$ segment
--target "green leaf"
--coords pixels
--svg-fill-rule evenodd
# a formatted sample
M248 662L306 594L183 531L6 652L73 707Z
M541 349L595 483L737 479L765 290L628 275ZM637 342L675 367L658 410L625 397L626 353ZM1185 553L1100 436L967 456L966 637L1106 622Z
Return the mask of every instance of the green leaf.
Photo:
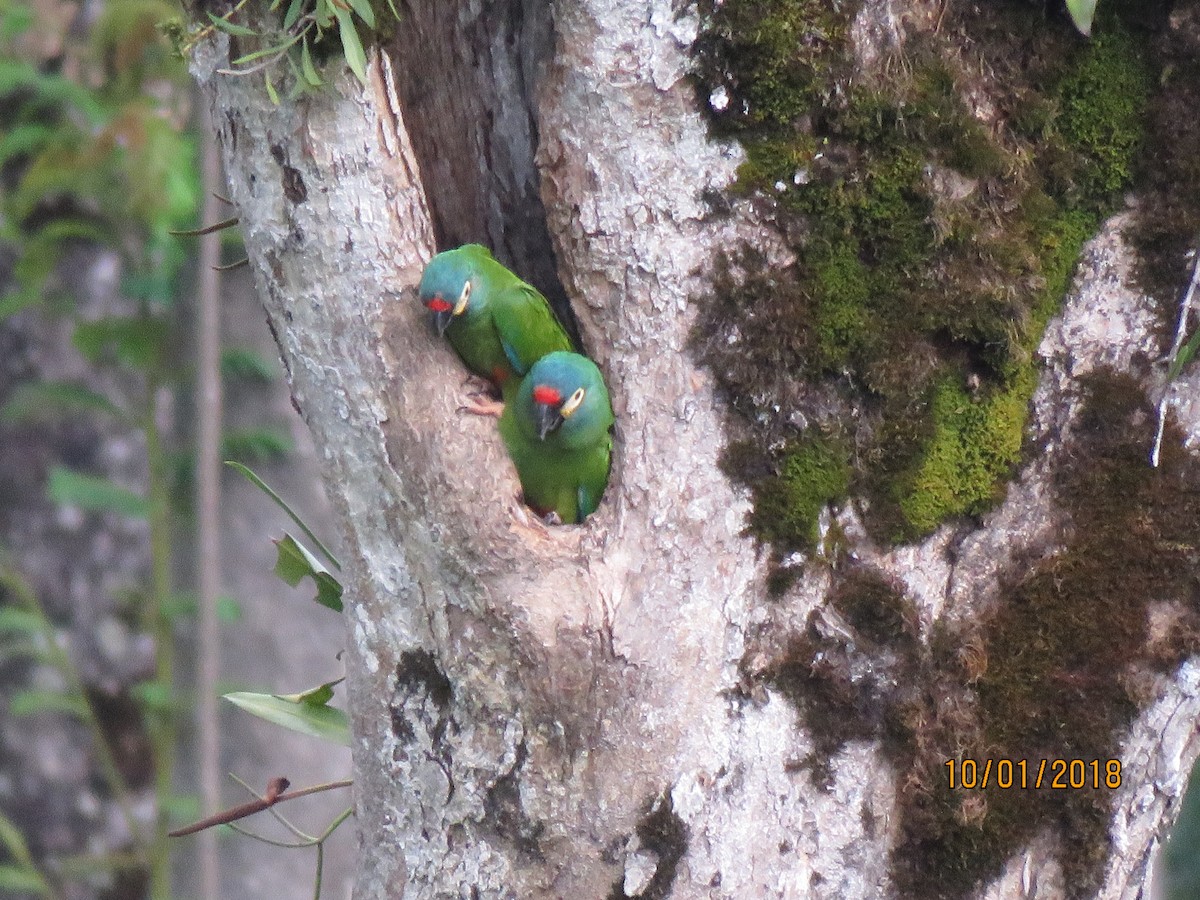
M91 362L98 363L111 353L121 363L136 369L147 370L160 361L165 353L168 336L168 326L163 318L139 317L108 317L92 322L81 322L76 325L72 340L77 349Z
M88 708L81 698L50 690L26 689L15 692L10 699L10 713L14 716L23 716L46 712L59 712L84 717L88 716Z
M123 853L118 850L99 855L94 855L85 851L78 854L61 856L56 854L54 862L56 874L64 880L78 880L87 879L95 884L94 876L109 876L116 872L136 870L144 867L144 862L135 854ZM105 882L112 879L105 877Z
M344 53L347 63L362 84L367 86L366 65L366 56L350 12L336 5L332 5L333 12L338 21L339 31Z
M1175 380L1185 366L1191 361L1200 345L1200 329L1199 328L1179 350L1171 362L1168 372L1167 379L1169 383Z
M25 893L41 895L45 895L50 893L49 885L36 870L9 865L0 865L0 894L7 892L14 893Z
M252 37L258 35L253 29L231 22L226 19L218 17L209 12L207 14L211 24L219 30L231 35L241 37Z
M283 22L283 27L285 31L290 30L298 19L303 10L304 0L292 0L285 14Z
M40 149L55 133L51 127L43 124L23 124L17 126L0 138L0 164L6 163L16 156L30 154Z
M264 48L244 55L232 61L230 65L240 65L260 59L269 56L274 56L282 54L288 48L295 44L303 36L302 32L282 43Z
M23 609L7 606L0 608L0 633L31 635L42 634L46 632L46 626L43 620L36 614Z
M265 483L259 476L246 466L234 461L226 461L226 465L232 468L261 490L277 504L292 520L330 563L335 569L340 571L341 567L340 563L327 547L319 540L307 525L278 494Z
M242 606L235 598L225 595L217 597L216 606L216 614L218 619L221 623L230 624L238 622L242 619L244 614Z
M104 109L90 90L66 77L45 74L27 63L13 59L0 59L0 96L14 94L25 88L36 97L41 106L70 105L85 115L89 126L100 124L106 118Z
M273 695L280 699L295 703L303 703L316 706L326 706L334 695L334 687L344 681L344 677L320 685L316 687L300 693L288 695Z
M281 460L295 448L290 435L277 428L262 427L232 430L225 433L221 440L220 452L223 458L241 461L268 462Z
M364 22L370 30L374 30L376 25L375 15L371 6L369 0L348 0L352 8Z
M67 413L100 413L121 419L125 418L123 411L104 396L87 388L65 382L47 381L34 381L19 385L0 410L0 421L8 422L45 424L61 418Z
M165 269L156 269L150 272L128 273L121 280L121 292L132 299L146 300L153 303L164 304L169 303L174 297L174 280L171 273Z
M7 661L19 659L45 660L49 659L49 655L45 647L38 645L27 639L21 639L13 641L0 641L0 661Z
M161 807L168 820L174 822L188 822L199 818L201 814L201 805L199 796L195 794L169 794L161 799Z
M33 859L23 833L11 820L0 813L0 842L8 852L8 855L24 869L30 869L34 867Z
M315 87L323 84L322 80L316 71L311 57L308 40L306 38L302 46L301 63L301 67L304 80L310 85Z
M252 349L244 347L230 347L222 350L220 366L222 376L230 380L238 380L263 384L271 383L276 379L279 368L277 362Z
M130 695L141 704L144 709L158 713L170 713L176 708L170 685L161 681L153 680L135 684L129 690Z
M32 7L26 4L16 3L2 7L3 13L0 17L0 41L9 41L29 30L36 22L36 16Z
M104 243L111 240L111 234L104 228L94 222L76 218L61 218L47 223L36 232L37 240L53 243L61 243L72 240Z
M329 28L333 20L334 5L328 0L317 0L313 13L316 24L319 31L323 31Z
M187 591L177 591L169 594L160 602L159 610L164 619L173 623L182 619L195 618L198 608L198 599L195 593Z
M20 254L13 267L13 281L33 298L37 298L42 294L47 278L58 264L66 247L75 242L83 241L103 244L111 240L112 235L93 222L71 217L51 221L20 240ZM17 219L23 215L13 209ZM34 207L41 199L35 198Z
M268 96L272 104L276 106L280 105L280 100L277 91L272 82L269 72L265 72L264 75L265 85Z
M336 612L340 612L344 609L341 599L343 591L342 585L319 561L316 557L290 535L286 533L283 538L275 542L278 553L274 573L292 587L296 587L304 577L312 577L317 589L316 602Z
M109 479L77 472L57 465L50 471L47 492L49 499L58 504L77 506L87 511L100 512L110 512L135 518L144 518L148 515L149 503L146 498L132 491L117 485Z
M37 869L30 852L23 833L9 818L0 813L0 841L15 864L0 865L0 895L5 891L41 894L49 893L48 885Z
M7 295L0 299L0 322L37 303L39 299L38 295L35 291L28 289L11 290Z
M345 713L338 708L293 702L274 695L245 692L237 692L224 695L224 699L260 718L294 731L348 747L350 743L349 721Z
M1086 36L1090 36L1097 0L1066 0L1067 9L1077 29Z

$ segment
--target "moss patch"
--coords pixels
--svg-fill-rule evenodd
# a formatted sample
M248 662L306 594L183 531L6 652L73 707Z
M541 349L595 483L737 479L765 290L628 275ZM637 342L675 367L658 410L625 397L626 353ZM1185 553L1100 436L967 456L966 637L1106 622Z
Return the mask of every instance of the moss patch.
M1145 130L1144 112L1150 92L1151 70L1142 45L1127 30L1100 30L1059 85L1058 98L1062 109L1058 127L1065 146L1081 157L1074 181L1086 200L1100 206L1131 182L1136 154L1143 142Z
M997 476L1008 473L1019 459L1028 400L1032 393L1035 377L1030 366L1021 369L1011 385L991 390L987 396L974 398L952 377L935 385L930 409L933 422L933 435L925 445L911 482L897 481L900 493L898 502L905 520L918 532L927 532L950 516L985 511L1004 493Z
M997 874L1011 855L1045 829L1055 833L1070 897L1090 897L1101 879L1113 791L1089 783L1085 789L1053 790L1051 767L1041 789L950 789L946 761L1000 759L1023 761L1031 786L1042 760L1097 760L1102 780L1132 717L1155 695L1156 674L1169 674L1187 657L1200 651L1200 586L1195 577L1200 548L1200 463L1183 448L1180 432L1169 425L1160 469L1146 465L1154 413L1134 379L1108 372L1092 378L1076 430L1079 444L1055 485L1056 498L1074 522L1062 550L1044 560L1014 568L991 615L959 631L936 629L927 647L919 641L912 605L898 585L855 565L840 573L827 601L850 629L822 627L823 615L814 614L803 632L792 637L764 679L800 708L817 747L813 758L796 767L827 779L830 757L852 739L878 740L899 771L901 832L892 860L893 876L903 898L958 900Z
M901 690L916 689L915 675L921 670L921 651L911 601L903 594L902 587L875 571L854 564L846 570L831 595L830 604L853 630L850 638L841 632L828 636L819 625L820 613L811 614L805 632L792 638L765 676L767 682L791 701L803 713L815 745L812 756L793 769L810 771L817 785L827 786L831 774L827 763L850 740L869 740L887 736L886 747L907 746L908 727L903 720L904 704L898 701Z
M700 96L713 112L713 131L740 140L748 153L734 190L767 210L796 259L786 270L772 269L757 251L745 249L719 261L712 295L701 301L694 346L753 435L738 455L745 469L727 468L768 505L779 495L759 482L783 472L783 450L807 424L847 435L856 452L848 490L870 499L867 526L878 540L917 539L953 516L980 514L1001 498L1016 463L1036 375L1034 351L1068 284L1081 245L1130 185L1145 138L1145 114L1157 71L1143 27L1107 12L1091 42L1082 40L1065 21L1044 21L1019 0L949 11L939 34L910 39L904 62L887 84L851 83L846 76L846 35L856 5L782 0L728 0L707 10L698 52ZM751 515L750 530L782 550L797 545L793 526L774 527L774 508ZM988 125L974 116L964 98L974 91L986 93L998 109Z
M751 532L785 551L814 549L819 539L818 517L824 506L845 498L849 480L850 468L846 452L833 441L822 438L810 438L795 442L782 451L776 471L756 480L754 490L754 508L749 524ZM726 460L736 459L736 447L732 455L726 454Z
M703 73L702 84L712 89L723 88L727 92L726 120L732 128L789 127L796 120L819 111L825 102L825 91L835 69L845 64L849 25L858 4L824 0L737 0L733 2L702 1L700 6L706 25L694 48Z

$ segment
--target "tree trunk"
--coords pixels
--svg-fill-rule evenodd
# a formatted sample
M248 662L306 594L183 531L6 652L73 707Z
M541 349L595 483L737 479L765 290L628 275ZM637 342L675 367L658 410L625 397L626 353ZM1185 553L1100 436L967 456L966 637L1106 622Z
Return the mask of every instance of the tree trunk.
M559 0L551 9L518 0L448 7L414 0L405 6L391 55L372 55L367 91L345 72L314 94L273 107L259 81L217 75L229 56L225 35L197 49L193 70L210 96L249 255L298 407L314 435L346 549L349 682L360 850L357 897L878 897L890 891L889 851L897 840L897 775L876 741L853 741L833 759L825 786L795 771L815 741L782 696L746 682L821 602L829 578L816 569L775 607L763 600L766 565L742 531L749 498L718 470L725 414L709 376L684 350L695 313L687 298L704 292L715 252L743 240L782 254L747 212L714 219L700 197L730 184L742 152L709 140L686 75L696 21L663 0ZM493 422L457 414L464 373L448 348L433 338L413 289L437 235L448 243L483 238L548 292L570 297L584 345L607 375L617 419L613 476L601 510L580 527L533 528ZM860 557L902 579L919 604L925 636L940 616L970 617L992 590L1002 560L1048 520L1041 480L1053 461L1053 444L978 533L944 528L921 544L884 553L862 538ZM1128 746L1103 897L1136 897L1197 749L1191 728L1200 698L1188 666L1137 722ZM1069 429L1074 380L1095 360L1154 340L1129 290L1110 294L1138 334L1092 338L1063 324L1046 339L1056 357L1039 396L1036 426L1055 439ZM1011 896L1040 879L1039 897L1062 895L1052 848L1041 843L1014 857L987 896ZM1124 250L1110 229L1086 277L1109 279Z

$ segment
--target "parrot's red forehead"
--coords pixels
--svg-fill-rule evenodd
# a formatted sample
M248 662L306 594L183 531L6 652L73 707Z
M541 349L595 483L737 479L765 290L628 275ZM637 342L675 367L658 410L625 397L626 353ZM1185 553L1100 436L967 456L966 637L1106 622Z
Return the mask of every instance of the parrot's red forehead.
M561 394L555 389L550 386L539 385L534 387L532 396L535 402L546 405L554 406L560 404L562 399Z
M427 302L427 308L436 313L445 312L452 309L451 303L439 296L436 296Z

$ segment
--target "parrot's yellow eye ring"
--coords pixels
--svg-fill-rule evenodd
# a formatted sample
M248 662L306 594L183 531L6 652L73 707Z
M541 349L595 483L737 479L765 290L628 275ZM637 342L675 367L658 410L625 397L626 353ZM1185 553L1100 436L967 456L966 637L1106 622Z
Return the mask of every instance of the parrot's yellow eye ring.
M472 287L472 283L468 280L464 284L462 292L453 310L453 316L459 316L466 310L468 303Z
M570 417L581 404L586 393L584 388L579 387L571 396L560 408L559 413L564 419Z

